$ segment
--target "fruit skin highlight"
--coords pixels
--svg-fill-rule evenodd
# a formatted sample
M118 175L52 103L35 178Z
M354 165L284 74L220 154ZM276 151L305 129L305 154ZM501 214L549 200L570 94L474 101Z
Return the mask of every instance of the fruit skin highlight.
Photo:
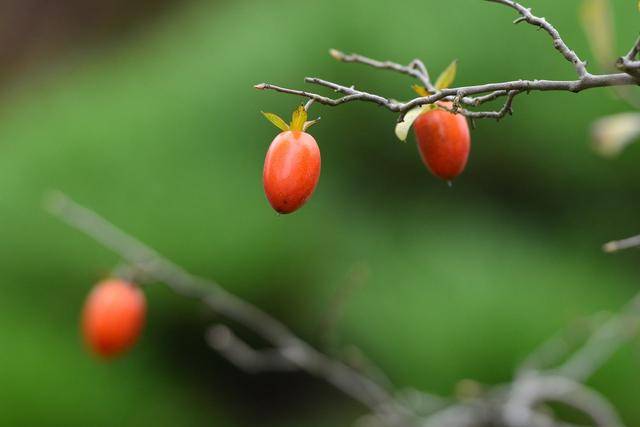
M87 346L97 355L106 359L112 358L130 348L137 340L144 325L146 310L146 300L144 294L136 285L120 279L108 279L96 285L86 299L82 315L82 333Z
M466 165L470 149L470 135L467 120L463 115L449 112L442 109L435 109L421 114L414 123L414 130L418 145L418 149L423 162L434 175L445 180L451 180L461 174ZM442 103L441 105L451 108L451 103Z
M321 167L321 157L319 148L314 138L306 132L298 131L288 131L278 134L269 147L265 160L263 174L263 181L265 193L273 209L280 213L286 214L293 212L298 209L307 201L314 191L319 179Z

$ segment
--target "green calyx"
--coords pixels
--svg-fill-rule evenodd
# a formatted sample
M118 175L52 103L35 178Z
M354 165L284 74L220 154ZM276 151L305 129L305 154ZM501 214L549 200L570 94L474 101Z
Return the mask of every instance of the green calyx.
M288 124L279 116L273 113L265 112L261 112L272 124L283 131L305 131L314 124L318 122L319 119L309 121L307 120L308 116L307 112L303 106L301 105L293 112L290 124Z

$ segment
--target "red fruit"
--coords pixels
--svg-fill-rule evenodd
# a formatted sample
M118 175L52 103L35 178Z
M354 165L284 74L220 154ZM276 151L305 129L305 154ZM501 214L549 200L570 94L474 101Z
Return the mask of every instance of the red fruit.
M265 160L263 174L263 181L265 193L271 205L277 212L285 214L293 212L302 206L312 194L318 182L321 168L321 160L320 151L314 138L306 132L300 131L285 131L276 136L269 148Z
M305 131L318 120L307 121L307 110L301 105L293 112L290 124L286 123L283 119L272 113L262 113L270 122L283 131L272 142L266 155L263 172L263 182L265 193L272 207L279 213L290 213L301 207L313 193L319 179L321 164L321 158L318 146L314 138Z
M97 284L86 299L82 317L82 331L87 345L98 355L105 358L110 358L126 350L135 343L143 327L146 310L146 302L143 292L135 285L119 279L110 279Z
M424 113L418 117L414 123L414 131L417 139L419 152L424 163L434 175L445 180L451 180L460 174L464 169L468 158L470 147L470 135L466 118L460 114L454 114L441 109L435 109ZM443 104L449 107L451 104Z

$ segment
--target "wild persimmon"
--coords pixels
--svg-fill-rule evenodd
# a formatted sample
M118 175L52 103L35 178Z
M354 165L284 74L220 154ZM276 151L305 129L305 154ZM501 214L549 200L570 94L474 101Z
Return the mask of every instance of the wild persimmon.
M283 131L274 138L267 152L264 164L263 175L263 183L266 196L273 209L280 213L287 214L299 209L311 196L314 191L319 179L321 166L321 157L319 148L314 138L304 131L316 121L307 121L307 112L303 107L299 107L294 113L290 124L288 125L279 117L271 113L263 113L267 119Z
M441 101L417 106L404 113L401 121L396 124L396 136L402 141L406 141L409 129L413 126L420 155L427 168L437 177L450 181L461 173L466 165L470 149L470 138L469 129L466 118L461 114L451 113L452 102ZM420 97L425 98L445 89L454 81L457 70L457 61L454 60L439 76L430 92L426 87L413 84L412 88Z
M463 115L450 112L440 108L436 108L421 114L415 121L413 125L421 158L430 171L436 176L445 180L451 180L458 176L465 169L470 149L470 135L467 120ZM451 108L451 103L441 103L442 107Z
M146 311L146 302L144 294L136 285L120 279L108 279L97 284L86 299L82 315L82 330L85 342L92 351L101 357L108 358L115 356L131 347L138 339L144 323Z

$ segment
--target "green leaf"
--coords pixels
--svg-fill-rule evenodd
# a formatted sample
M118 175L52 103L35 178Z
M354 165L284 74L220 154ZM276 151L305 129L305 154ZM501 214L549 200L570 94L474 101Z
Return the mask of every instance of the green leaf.
M439 76L436 81L435 85L436 89L440 90L448 88L452 84L455 79L457 70L457 60L454 60Z
M580 16L582 25L587 37L590 47L597 62L600 68L605 69L611 69L616 55L614 45L613 34L614 36L614 23L612 15L610 0L583 0L580 11Z
M419 106L412 109L407 112L404 117L402 121L396 124L395 131L396 136L400 141L405 142L407 138L409 130L417 118L423 113L437 108L434 104L429 104L427 105Z
M290 125L290 130L295 131L304 131L304 125L307 120L307 112L301 104L292 114L292 119Z
M289 130L289 126L282 118L277 115L273 113L263 112L261 112L270 122L283 131L287 131Z
M412 85L412 90L421 97L426 97L430 95L430 94L427 89L423 86L415 84Z

